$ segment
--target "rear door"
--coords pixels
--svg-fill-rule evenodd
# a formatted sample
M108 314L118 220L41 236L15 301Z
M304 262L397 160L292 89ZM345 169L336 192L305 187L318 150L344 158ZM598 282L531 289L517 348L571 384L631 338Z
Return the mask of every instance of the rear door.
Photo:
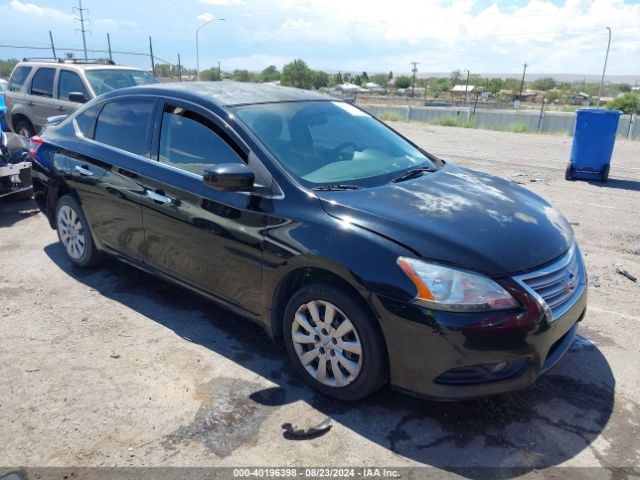
M209 293L230 304L257 316L261 309L262 257L262 234L266 220L261 198L243 193L215 191L204 184L203 175L205 168L217 163L246 162L248 155L231 136L228 128L211 114L194 105L175 101L168 101L159 107L156 120L153 153L158 161L149 165L143 179L145 192L141 201L146 241L147 264Z
M31 81L30 87L25 99L27 106L31 107L31 114L30 119L38 132L46 123L46 118L60 113L55 110L55 101L53 98L54 88L54 84L57 72L57 68L45 67L39 67L33 75Z
M76 128L80 134L76 151L56 161L56 168L64 170L67 181L79 195L84 212L100 247L112 253L140 262L144 262L144 235L140 202L143 189L140 177L149 159L151 132L151 120L155 106L155 100L146 98L126 98L95 105L74 118Z

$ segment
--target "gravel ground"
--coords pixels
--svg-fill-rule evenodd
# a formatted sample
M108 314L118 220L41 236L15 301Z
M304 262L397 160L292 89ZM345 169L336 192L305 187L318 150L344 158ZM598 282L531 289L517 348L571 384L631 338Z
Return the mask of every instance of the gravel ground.
M567 182L562 179L571 144L569 137L509 133L440 127L417 123L395 123L394 127L445 160L510 178L545 197L572 222L586 260L590 278L589 310L579 330L581 335L563 361L526 391L473 402L433 404L384 389L366 401L351 405L330 401L304 387L288 364L284 348L274 345L258 327L193 295L113 260L94 270L77 270L67 261L54 233L32 202L0 202L0 439L0 466L356 466L429 466L433 475L484 478L491 475L478 467L518 467L513 471L500 471L503 478L523 474L549 476L602 478L640 475L640 348L640 285L615 272L619 264L640 278L640 256L629 251L640 246L640 142L617 141L609 183ZM297 442L283 434L282 423L311 426L331 415L333 429L318 438ZM546 470L556 466L603 467L597 470Z

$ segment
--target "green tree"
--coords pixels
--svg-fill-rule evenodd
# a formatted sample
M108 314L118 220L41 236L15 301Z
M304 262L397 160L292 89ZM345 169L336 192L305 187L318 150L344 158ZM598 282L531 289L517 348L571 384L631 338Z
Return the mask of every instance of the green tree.
M8 78L11 74L13 69L18 62L18 59L14 58L9 59L5 60L0 60L0 77L3 78Z
M313 85L313 72L302 59L297 59L292 62L284 66L281 75L281 84L306 89L311 89Z
M551 90L557 86L556 82L553 78L549 77L538 79L534 81L530 84L530 87L537 90L541 90L546 91Z
M387 84L389 80L387 75L385 74L375 74L370 77L372 82L373 82L381 86L381 87L385 87Z
M627 83L621 83L618 87L619 91L624 93L631 92L631 85Z
M275 65L271 65L265 69L260 73L260 78L262 82L271 82L280 80L281 73L280 72Z
M360 75L362 83L365 84L370 81L370 79L366 71L363 71L361 75Z
M232 79L235 81L243 82L247 82L251 81L251 77L249 71L244 69L240 70L241 69L237 69L233 71L232 75Z
M361 86L363 83L362 77L360 75L356 75L356 76L353 83L357 84L355 85Z
M388 82L390 82L393 78L394 76L392 71L390 71L388 75Z
M343 78L341 72L338 72L335 76L335 83L338 85L343 83Z
M204 81L216 81L220 80L220 73L217 67L212 67L212 68L204 70L200 72L200 79ZM187 74L183 71L183 75Z
M317 89L330 86L329 85L329 80L330 82L329 76L326 72L322 71L314 71L313 74L313 86Z
M412 82L411 77L404 75L402 75L395 78L395 86L398 88L408 88L411 86Z
M640 111L640 95L631 93L626 93L621 97L619 97L607 103L607 108L615 110L621 110L624 114L639 113Z

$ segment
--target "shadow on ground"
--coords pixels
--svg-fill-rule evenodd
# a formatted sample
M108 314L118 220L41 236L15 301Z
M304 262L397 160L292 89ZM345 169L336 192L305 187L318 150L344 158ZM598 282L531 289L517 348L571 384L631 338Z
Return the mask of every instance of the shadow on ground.
M0 228L9 227L22 220L38 213L37 206L33 199L16 201L9 198L2 198L0 201Z
M606 437L619 429L605 429L610 419L614 402L615 381L606 359L592 343L584 340L576 343L563 361L528 390L482 400L452 403L435 403L409 397L386 388L364 401L348 404L330 400L305 387L290 366L284 349L273 344L261 328L195 295L162 281L152 281L149 275L112 259L96 270L78 270L70 264L59 244L50 244L45 249L47 254L63 271L114 301L118 302L167 327L183 338L201 345L276 383L278 387L253 392L249 384L231 393L250 417L258 405L276 406L303 400L356 433L398 454L426 465L439 467L470 478L510 478L537 469L561 464L590 446L594 439L602 434L611 445L620 440ZM604 465L616 465L617 459L608 454L602 457L592 448L593 455ZM623 449L618 455L634 458L634 453Z
M602 187L635 191L640 191L640 182L633 180L619 179L609 178L607 182L593 181L589 181L590 184L595 186Z

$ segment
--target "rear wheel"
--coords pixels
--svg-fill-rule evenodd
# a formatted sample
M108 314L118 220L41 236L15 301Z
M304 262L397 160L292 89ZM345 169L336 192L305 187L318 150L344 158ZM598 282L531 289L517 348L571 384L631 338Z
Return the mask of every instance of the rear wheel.
M58 202L56 209L56 224L58 236L64 248L68 258L77 266L84 267L95 265L102 259L102 254L97 249L91 235L87 221L77 200L69 195L64 195Z
M19 135L23 137L28 139L35 135L35 129L31 123L27 119L23 119L18 121L16 125L15 132Z
M387 379L387 361L385 345L379 328L370 314L359 302L350 295L328 285L318 284L305 287L296 292L287 304L284 320L284 332L287 351L295 367L306 383L325 395L344 401L353 401L361 399L369 395L379 388Z

